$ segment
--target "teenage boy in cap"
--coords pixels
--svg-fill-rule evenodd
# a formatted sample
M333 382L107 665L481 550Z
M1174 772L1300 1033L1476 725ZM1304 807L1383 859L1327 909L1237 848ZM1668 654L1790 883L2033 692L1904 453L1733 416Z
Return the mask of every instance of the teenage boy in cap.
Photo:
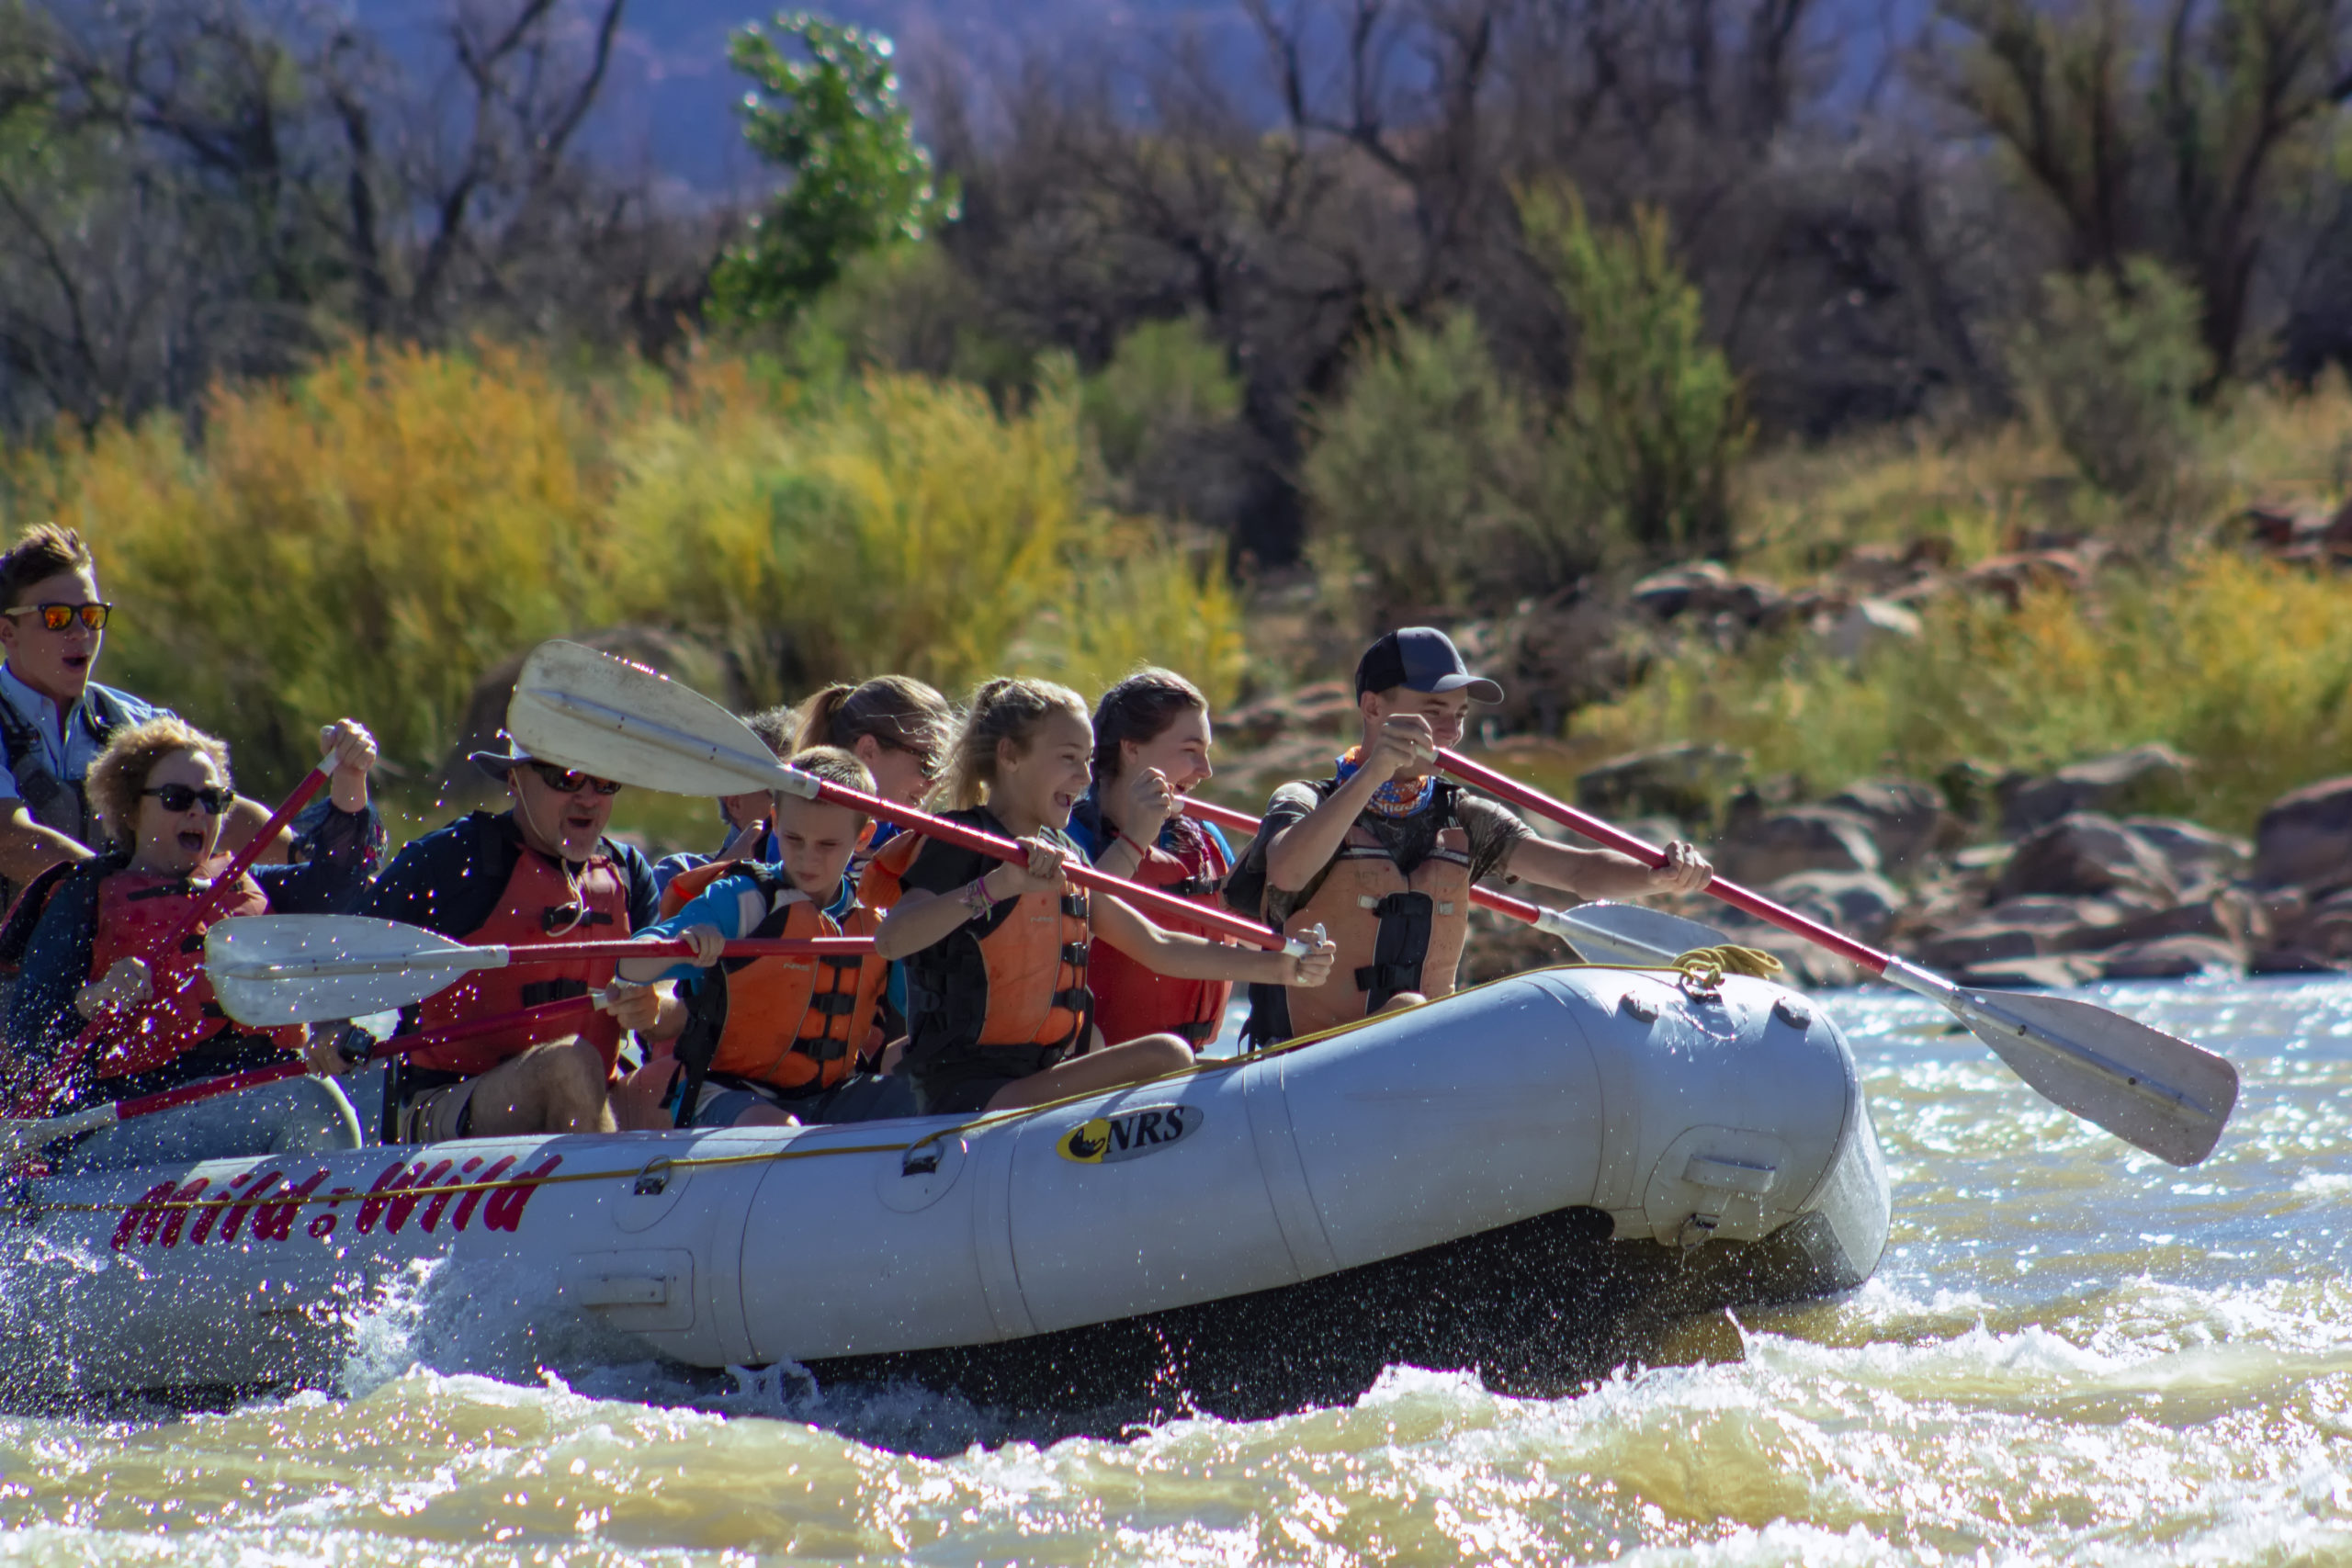
M526 948L533 944L621 939L658 919L660 897L651 865L639 851L604 837L620 784L509 750L472 752L470 761L506 785L512 807L503 814L479 811L408 844L377 880L355 912L418 925L458 941ZM469 1136L615 1131L608 1092L625 1030L665 1039L684 1027L685 1013L668 987L616 982L613 962L528 965L517 964L475 974L403 1014L402 1030L436 1028L599 991L598 1013L577 1035L548 1041L525 1032L418 1052L398 1061L387 1087L385 1141L427 1143Z
M1655 870L1614 852L1572 848L1538 838L1510 812L1437 775L1434 751L1459 745L1472 702L1499 703L1504 694L1494 681L1470 673L1449 637L1431 627L1408 627L1380 637L1361 659L1355 679L1363 733L1329 779L1285 784L1273 794L1257 838L1227 885L1230 906L1294 935L1321 923L1340 953L1330 982L1314 990L1253 985L1245 1037L1260 1047L1452 991L1466 935L1472 885L1496 874L1589 898L1697 891L1713 874L1707 861L1688 842L1669 844L1666 865Z

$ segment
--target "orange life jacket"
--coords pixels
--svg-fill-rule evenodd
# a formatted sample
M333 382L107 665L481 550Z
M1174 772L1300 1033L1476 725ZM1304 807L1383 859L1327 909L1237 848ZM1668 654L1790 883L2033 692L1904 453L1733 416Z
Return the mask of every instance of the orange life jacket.
M91 1058L93 1075L101 1080L142 1074L168 1065L222 1033L266 1034L285 1049L300 1054L307 1039L300 1026L250 1032L233 1023L218 1004L203 968L205 931L220 919L266 912L267 897L250 876L243 877L209 919L197 925L172 951L153 956L151 947L178 924L203 890L188 878L124 870L107 875L99 886L89 978L96 981L119 959L137 956L150 963L153 1005L133 1011L137 1026L107 1038Z
M907 979L910 1061L929 1062L967 1047L1024 1047L1058 1055L1086 1047L1091 1034L1095 1003L1088 984L1090 930L1087 894L1065 882L1059 891L1043 889L994 904L987 919L969 920L938 942L900 961ZM905 874L928 840L910 831L893 838L868 866L861 901L884 909L896 904ZM956 812L949 818L998 832L1001 827L982 812ZM1062 841L1071 857L1080 853L1065 837Z
M673 1051L687 1071L679 1100L681 1126L690 1122L702 1077L711 1073L759 1081L795 1094L831 1088L849 1077L869 1041L888 964L876 954L722 959L688 998L688 1022ZM763 939L872 935L879 921L872 913L855 905L838 921L792 886L776 866L719 863L682 873L663 893L664 919L728 875L749 877L770 909L747 936Z
M1231 982L1177 978L1158 974L1102 941L1091 945L1089 984L1096 998L1097 1021L1106 1043L1114 1044L1157 1032L1174 1032L1197 1046L1215 1039L1231 997ZM1213 906L1231 866L1214 838L1204 832L1179 855L1153 847L1128 879ZM1164 929L1205 937L1213 934L1204 926L1155 913L1151 919Z
M516 862L495 913L462 940L474 943L503 945L518 950L539 944L621 939L630 935L627 883L611 857L598 853L573 880L558 863L526 845L518 845ZM611 981L616 960L579 961L559 965L524 966L518 962L496 969L479 971L420 1004L419 1029L430 1030L586 994ZM527 1050L537 1040L526 1030L511 1038L495 1036L416 1051L407 1060L416 1067L475 1077ZM600 1051L609 1071L616 1061L621 1030L609 1014L598 1010L581 1034Z
M1323 987L1286 989L1291 1034L1305 1035L1363 1018L1403 991L1436 998L1455 990L1457 966L1467 938L1472 883L1468 835L1452 814L1453 790L1441 784L1441 797L1430 808L1447 813L1432 852L1408 874L1402 872L1386 849L1361 819L1351 827L1337 855L1308 898L1283 922L1283 935L1299 937L1320 923L1338 950L1333 974Z

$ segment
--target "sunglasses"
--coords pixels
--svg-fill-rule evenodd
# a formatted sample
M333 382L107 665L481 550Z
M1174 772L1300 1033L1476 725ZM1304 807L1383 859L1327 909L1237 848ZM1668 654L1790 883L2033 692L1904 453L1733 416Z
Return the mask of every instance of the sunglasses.
M109 602L92 602L81 604L46 603L36 605L20 605L0 613L11 616L37 613L44 628L53 632L65 632L77 619L91 631L103 631L107 624L112 607Z
M874 737L884 749L910 756L917 761L922 775L927 783L936 783L944 770L944 760L936 748L919 746L877 736Z
M593 788L597 795L607 796L616 795L624 786L621 783L596 777L577 770L564 769L549 763L533 761L528 765L549 789L561 794L574 794L585 788Z
M209 815L219 816L224 813L236 799L233 791L224 787L209 787L201 789L175 783L142 791L142 796L156 798L168 813L182 813L199 803Z

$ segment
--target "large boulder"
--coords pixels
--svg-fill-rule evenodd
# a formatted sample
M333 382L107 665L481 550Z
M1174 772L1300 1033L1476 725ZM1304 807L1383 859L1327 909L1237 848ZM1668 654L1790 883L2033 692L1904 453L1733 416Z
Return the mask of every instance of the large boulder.
M1685 616L1704 621L1725 619L1744 627L1753 627L1781 610L1785 597L1778 586L1763 580L1736 577L1718 562L1698 561L1661 570L1635 582L1628 592L1632 602L1663 621Z
M1272 694L1218 716L1217 725L1232 745L1262 746L1278 739L1303 734L1351 735L1361 727L1360 712L1351 684L1335 681L1308 683L1287 692Z
M2124 945L2100 953L2098 958L2101 977L2110 980L2184 978L2210 971L2238 972L2246 966L2246 954L2239 945L2213 937L2184 934Z
M1881 861L1866 819L1847 811L1806 806L1777 813L1746 815L1728 824L1713 856L1718 871L1731 879L1754 886L1779 882L1782 878L1804 872L1877 873Z
M2167 909L2120 911L2106 900L2086 901L2104 905L2114 913L2106 919L2085 924L2062 941L2062 951L2098 951L2165 941L2177 937L2192 937L2222 942L2242 952L2251 942L2267 935L2268 928L2257 902L2235 889L2224 889L2191 898Z
M1917 643L1925 629L1917 612L1886 599L1863 598L1824 618L1820 633L1823 649L1837 660L1854 664L1883 649Z
M1932 968L1966 969L1977 964L2057 954L2106 945L2101 935L2117 928L2124 913L2112 900L2097 897L2066 897L2046 895L2025 895L1996 902L1972 919L1945 927L1918 944L1919 954Z
M2261 886L2329 888L2352 884L2352 777L2339 777L2305 786L2276 800L2264 813L2256 828L2252 880Z
M1995 886L1995 897L2005 899L2027 894L2049 894L2065 897L2109 896L2146 908L2166 908L2178 901L2179 888L2168 861L2152 845L2112 818L2092 812L2073 813L2018 841Z
M1902 777L1858 780L1824 803L1826 807L1853 814L1868 823L1885 871L1902 871L1918 863L1932 851L1952 847L1960 838L1961 825L1946 809L1943 795L1934 784Z
M2222 833L2185 818L2137 816L2124 818L2122 825L2153 846L2167 859L2186 896L2237 880L2246 874L2253 863L2254 846L2250 840Z
M2019 776L2005 781L1998 790L2003 831L2016 835L2030 832L2072 813L2092 811L2110 813L2145 807L2168 795L2177 795L2185 786L2190 763L2177 750L2158 742L2072 763L2044 777Z
M1815 871L1803 871L1774 882L1765 890L1772 898L1849 936L1875 946L1885 944L1903 905L1902 894L1883 877L1869 872Z
M1720 796L1744 774L1748 761L1746 753L1708 743L1690 743L1619 757L1580 774L1576 781L1577 803L1586 810L1611 817L1664 816L1686 822L1710 822L1716 817Z

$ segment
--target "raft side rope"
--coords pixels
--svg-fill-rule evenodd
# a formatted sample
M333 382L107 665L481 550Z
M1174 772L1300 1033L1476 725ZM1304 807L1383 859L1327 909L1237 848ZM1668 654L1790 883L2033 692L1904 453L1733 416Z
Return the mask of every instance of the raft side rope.
M414 1200L601 1181L637 1181L655 1164L673 1172L838 1156L899 1155L910 1167L919 1152L950 1139L964 1138L1101 1096L1097 1090L982 1116L908 1143L844 1145L808 1149L782 1148L728 1155L661 1156L627 1169L559 1172L399 1189L401 1199ZM1485 983L1488 986L1531 974L1579 970L1672 976L1694 996L1713 995L1727 974L1769 980L1781 972L1781 960L1761 950L1727 944L1680 954L1671 965L1630 965L1586 963L1555 964ZM1392 1015L1375 1014L1238 1057L1209 1060L1121 1088L1126 1090L1229 1072L1344 1034ZM30 1205L40 1213L163 1213L216 1208L253 1201L254 1195L212 1194L188 1198L131 1198L98 1202L40 1202ZM370 1194L347 1190L295 1194L266 1200L300 1208L365 1201ZM420 1151L435 1145L382 1145ZM277 1156L254 1156L264 1164Z

